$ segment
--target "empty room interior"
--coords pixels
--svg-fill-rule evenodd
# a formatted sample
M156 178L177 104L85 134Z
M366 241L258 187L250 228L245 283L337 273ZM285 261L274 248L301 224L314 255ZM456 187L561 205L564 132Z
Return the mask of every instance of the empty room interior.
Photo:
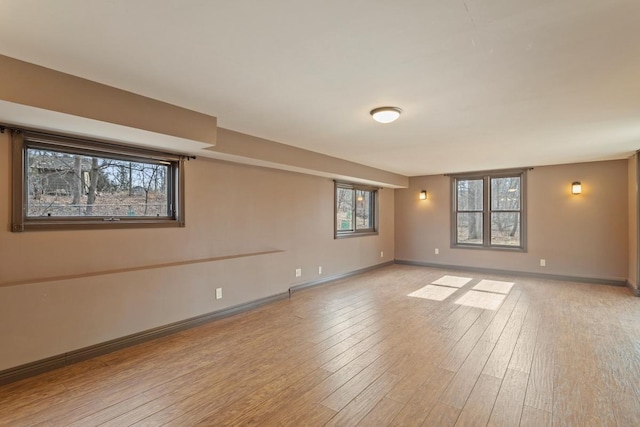
M640 134L640 2L628 0L506 0L304 2L282 1L0 1L0 291L0 426L258 425L263 426L640 426L640 219L638 199Z

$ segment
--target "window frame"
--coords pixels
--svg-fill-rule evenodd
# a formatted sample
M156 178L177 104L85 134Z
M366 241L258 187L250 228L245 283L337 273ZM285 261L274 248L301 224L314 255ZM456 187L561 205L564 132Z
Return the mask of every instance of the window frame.
M354 237L361 236L378 235L378 194L379 188L364 185L338 181L334 181L334 239ZM354 219L354 230L338 230L338 222L337 218L338 210L338 189L345 189L353 191L353 203L351 208ZM370 221L371 226L365 229L358 229L355 218L357 197L356 196L357 191L370 192L370 212L372 217Z
M510 251L519 252L527 252L527 172L532 168L524 168L520 169L498 170L455 174L450 174L451 196L451 214L450 218L451 228L451 237L450 244L451 248ZM519 233L520 237L520 245L516 246L491 244L491 217L494 212L498 213L505 212L514 212L519 213L520 217ZM498 178L516 178L520 178L520 210L514 210L492 209L491 180ZM483 206L481 211L458 211L458 187L457 183L462 180L482 180L483 184L482 192L483 196ZM466 212L482 212L482 222L483 240L481 244L463 243L458 242L458 213Z
M131 228L185 227L184 164L185 156L148 149L117 144L110 142L21 129L7 128L10 132L12 151L12 218L11 231L16 232L46 230L118 229ZM27 216L28 200L28 178L27 151L30 147L72 154L76 154L152 164L163 164L168 166L167 201L170 206L167 217L86 216L34 217Z

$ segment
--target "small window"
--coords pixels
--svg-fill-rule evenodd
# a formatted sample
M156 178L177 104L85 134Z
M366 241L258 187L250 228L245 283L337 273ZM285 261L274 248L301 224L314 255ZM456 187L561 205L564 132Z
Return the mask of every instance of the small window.
M525 170L456 175L452 177L453 198L452 209L452 246L459 247L494 248L525 250L525 229L526 219L524 206Z
M377 234L377 189L373 188L344 183L335 183L335 238L367 234Z
M13 158L13 231L57 229L94 228L161 227L184 226L183 179L183 157L153 151L105 143L17 130L12 130Z

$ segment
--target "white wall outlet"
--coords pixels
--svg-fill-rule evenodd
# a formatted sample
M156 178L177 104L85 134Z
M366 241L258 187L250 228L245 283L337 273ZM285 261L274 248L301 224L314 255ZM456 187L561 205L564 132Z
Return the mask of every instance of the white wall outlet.
M222 299L222 288L216 288L216 291L215 296L217 300Z
M322 266L319 266L318 269L318 274L321 275L322 273Z
M544 267L545 265L546 267L546 260L544 259L540 259L540 266Z
M382 250L380 253L380 257L383 258L384 256L384 254Z
M295 270L295 277L301 277L302 273L302 270L299 268Z
M435 248L435 254L438 255L439 253L439 248Z

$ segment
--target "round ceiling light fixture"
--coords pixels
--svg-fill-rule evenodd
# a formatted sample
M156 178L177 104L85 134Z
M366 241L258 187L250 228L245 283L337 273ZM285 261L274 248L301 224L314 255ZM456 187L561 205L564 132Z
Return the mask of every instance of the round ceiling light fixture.
M370 111L370 113L374 120L380 123L390 123L394 121L399 117L402 112L401 108L388 106L386 107L382 107L376 108Z

